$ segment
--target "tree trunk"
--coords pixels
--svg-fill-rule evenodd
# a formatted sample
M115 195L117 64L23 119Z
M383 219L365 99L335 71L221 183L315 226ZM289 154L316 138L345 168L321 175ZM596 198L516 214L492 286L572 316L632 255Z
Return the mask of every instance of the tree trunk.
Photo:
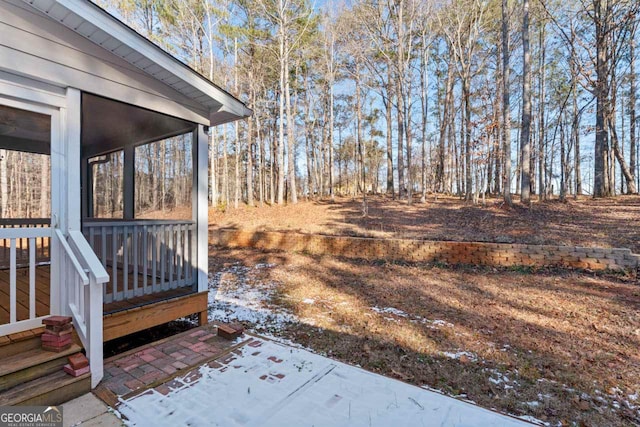
M538 190L539 194L538 197L540 201L544 200L546 197L546 190L544 187L544 162L546 139L545 116L545 108L546 104L545 100L546 80L546 27L543 22L540 32L540 47L541 51L539 69L539 99L538 104L539 108L538 147Z
M450 117L453 104L453 90L454 80L453 76L454 68L451 62L449 60L447 75L445 93L446 91L443 109L443 113L439 131L438 158L436 169L436 176L437 190L441 192L451 192L451 185L446 185L445 180L445 172L447 164L446 157L451 159L452 155L446 156L446 147L445 138L448 137L450 148L453 141L452 142L451 122ZM447 130L449 130L448 136L447 135Z
M565 160L565 134L563 122L560 122L560 169L561 167L560 176L561 179L559 197L560 201L564 202L566 199L566 178L565 180L567 164Z
M630 140L630 162L629 166L632 179L636 183L637 163L636 119L636 84L635 61L635 33L637 24L633 24L634 26L630 36L629 53L630 60L629 83L630 85L629 100Z
M529 34L529 0L523 0L523 21L522 28L523 50L523 88L522 92L523 102L520 147L521 185L521 192L520 199L523 204L530 204L530 140L531 118L531 106L530 69Z
M574 165L575 187L575 197L582 195L581 159L580 158L580 122L581 112L578 107L578 75L577 66L574 61L571 61L572 97L573 109L572 134L574 149ZM573 29L572 31L572 38L573 36Z
M397 106L397 161L398 173L399 197L402 198L406 190L404 171L404 146L403 141L405 133L404 130L404 109L402 89L398 78L396 94Z
M224 125L223 130L223 138L222 136L223 144L223 173L222 182L223 192L222 190L223 198L223 202L228 205L229 201L229 182L228 155L227 132L226 125Z
M240 140L239 123L237 120L234 124L235 134L235 152L234 187L235 192L234 197L234 208L238 209L239 205L240 193L241 189L240 176Z
M253 186L254 148L255 139L254 130L254 120L252 117L247 119L248 123L247 134L247 157L246 180L247 202L248 206L254 206L254 190Z
M470 98L471 94L470 89L470 77L465 71L465 76L462 80L462 88L464 107L464 112L465 116L464 118L465 130L463 134L464 142L465 166L465 200L470 201L472 197L473 184L472 180L471 159L472 159L471 152L471 134L472 130L471 115L471 109Z
M284 23L281 23L279 30L279 63L280 67L279 74L279 126L277 158L277 177L278 181L277 198L277 204L284 204L284 170L284 144L285 146L284 135L285 105L285 79L287 63L285 57L288 53L286 52L285 41L286 36L285 32ZM279 0L281 13L284 13L284 7L283 0Z
M329 72L330 76L329 83L329 139L328 143L329 147L329 163L328 167L329 173L329 191L330 199L334 201L334 146L334 81L335 77L334 64L334 47L333 32L331 36L329 64L330 68Z
M610 152L608 143L609 137L607 129L607 118L610 112L609 97L609 85L608 62L609 58L608 39L609 35L606 30L603 16L607 14L604 10L607 6L603 4L602 0L594 0L594 15L601 19L595 19L596 47L596 81L594 91L596 99L596 128L594 162L594 185L593 196L597 198L604 197L608 197L612 195L609 172L610 167L609 162Z
M306 183L308 194L308 199L312 198L317 188L315 182L313 178L315 174L313 170L315 161L313 160L312 153L313 148L309 146L313 143L311 143L310 132L308 122L305 118L303 121L303 130L305 143L306 175ZM309 89L307 85L307 93L306 102L307 114L309 114ZM323 131L324 134L324 128Z
M161 199L160 201L161 207L161 211L165 212L166 206L166 169L167 165L166 158L166 140L160 142L161 156L160 155L161 168L161 190L160 195ZM114 210L117 204L119 207L119 201L114 204ZM120 195L121 191L116 191L117 195ZM116 165L119 165L119 161L116 161ZM118 155L114 158L118 159Z
M211 166L210 177L211 204L212 207L216 208L218 205L218 199L217 176L217 150L216 127L211 128L210 147L210 162Z
M429 49L425 46L422 55L421 73L422 75L421 98L422 102L422 135L421 178L421 201L423 204L426 200L426 188L427 184L426 171L426 146L428 117L428 88L429 84L428 71L428 61ZM423 45L426 45L426 39L423 34Z
M409 204L411 204L413 200L413 182L412 159L412 141L413 139L411 121L411 112L409 108L406 108L405 111L406 122L405 127L406 138L407 164L407 199ZM409 103L405 103L405 107L406 105Z
M386 91L387 95L385 103L386 113L386 124L387 126L386 143L387 171L386 180L386 192L394 197L395 197L394 181L393 158L392 124L392 105L393 91L390 67L388 67L388 82Z
M264 179L264 166L265 168L264 160L265 154L263 137L261 133L261 129L260 118L258 114L255 115L256 127L256 133L258 148L257 152L259 157L258 158L258 174L259 196L259 201L261 208L264 204L264 188L265 184Z
M292 112L290 91L289 64L288 54L284 57L286 58L285 69L285 92L287 123L287 145L288 167L288 182L290 198L290 203L297 204L296 174L295 155L295 118Z
M355 155L354 157L356 164L360 162L360 169L355 169L360 171L360 184L363 197L363 204L366 204L366 180L365 163L364 144L362 132L362 109L360 91L360 71L359 64L356 64L355 81L355 104L356 112L356 136L357 158Z
M275 129L270 129L270 152L269 185L269 202L272 207L275 202L276 180L275 174L277 166L276 161L276 152L280 153L279 152L275 136ZM279 154L277 156L279 159Z
M610 131L611 137L611 141L614 154L620 166L622 172L626 181L627 186L629 194L636 194L637 192L635 180L631 173L624 157L622 154L621 150L615 125L615 121L611 118L609 118L608 125Z

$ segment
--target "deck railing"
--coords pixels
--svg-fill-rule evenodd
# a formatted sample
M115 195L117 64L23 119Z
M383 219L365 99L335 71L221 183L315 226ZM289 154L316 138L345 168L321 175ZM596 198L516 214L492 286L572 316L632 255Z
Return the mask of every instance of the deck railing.
M104 302L122 301L144 295L195 285L196 277L194 270L196 230L194 221L166 220L85 220L83 224L83 232L90 245L110 275L110 281L104 286Z
M13 226L6 228L0 228L0 240L7 248L8 253L6 257L7 267L0 272L0 305L5 313L0 328L0 337L41 326L43 318L51 314L69 313L72 317L75 329L86 350L90 362L92 378L92 387L96 386L103 376L103 284L109 280L109 276L80 231L70 231L66 237L58 228L38 227L25 228ZM46 242L47 258L52 237L55 237L59 250L56 264L52 270L56 275L50 283L57 283L57 287L47 285L51 298L48 302L36 299L36 282L43 279L37 276L36 267L39 263L37 253L39 246L37 241ZM24 242L22 249L26 254L19 254L20 242ZM53 298L61 302L60 306L52 302ZM19 260L25 264L19 266Z
M8 289L2 289L2 293L6 293L9 301L8 314L9 318L7 323L0 325L0 336L9 334L37 327L41 324L41 319L50 313L42 313L38 316L36 310L36 268L37 262L36 251L38 239L50 241L51 235L51 228L13 228L0 228L0 241L4 242L8 250L6 261L9 272L8 277ZM28 265L28 289L25 289L25 283L21 281L19 290L17 272L19 260ZM20 298L22 307L26 305L28 299L28 315L18 316L18 298ZM22 254L18 258L18 248L19 242L26 240L25 246L26 256ZM1 282L3 288L7 285Z
M90 364L92 388L98 385L103 376L103 284L109 281L109 276L80 231L69 231L68 238L63 235L61 231L56 229L57 236L62 248L61 263L61 276L64 280L63 284L66 295L67 306L72 316L75 329L86 351Z
M32 245L35 249L36 262L41 263L48 263L50 255L49 251L51 234L31 240L26 238L20 238L16 239L16 261L18 267L27 265L29 260L29 255ZM49 228L51 222L50 218L11 218L7 219L0 219L0 230L9 229L16 229ZM0 238L0 269L9 267L9 239Z

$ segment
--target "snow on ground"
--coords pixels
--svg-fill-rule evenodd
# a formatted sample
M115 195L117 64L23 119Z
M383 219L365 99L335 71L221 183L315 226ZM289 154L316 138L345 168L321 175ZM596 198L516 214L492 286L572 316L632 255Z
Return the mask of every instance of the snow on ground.
M255 330L259 332L271 332L279 329L284 323L297 321L297 317L281 308L277 308L269 304L278 284L255 279L261 272L274 266L270 264L257 264L252 267L246 267L238 262L215 273L211 273L209 277L209 284L208 315L209 321L232 322L246 322L256 325Z
M302 322L313 324L312 319L301 319L280 306L272 305L271 300L275 296L278 283L271 281L265 273L275 265L271 264L258 264L248 267L240 263L234 263L209 276L209 321L232 322L244 322L253 325L252 330L293 349L312 351L277 335L284 324ZM443 328L454 328L453 324L440 319L431 319L410 314L393 307L382 307L374 306L369 308L374 312L386 316L387 321L397 321L399 317L434 329ZM474 362L480 360L476 354L460 350L440 352L440 354L449 358ZM513 388L508 382L508 378L496 371L490 381L497 385L501 384L506 388ZM427 387L425 390L438 396L442 397L439 391ZM307 298L301 301L305 304L316 304L315 299ZM542 421L530 417L525 420L544 425Z
M478 356L476 354L466 351L462 351L450 352L444 351L446 352L441 352L441 354L448 358L458 360L464 359L462 360L474 362L478 360Z
M425 325L432 329L436 329L440 327L449 327L453 328L454 326L452 323L439 319L432 320L419 316L412 315L401 310L393 307L383 307L373 306L369 308L375 312L381 314L391 314L398 317L403 318L409 319L411 322L424 324ZM391 321L397 321L398 319L391 317L385 317L386 320Z
M200 379L175 389L165 396L154 390L123 402L119 409L128 419L129 426L170 426L179 425L202 426L383 426L502 426L507 427L526 426L524 422L448 397L317 355L305 350L297 349L270 341L259 340L243 347L239 356L218 368L200 367Z
M409 315L405 312L401 310L392 307L388 307L382 308L375 306L374 306L370 309L378 313L383 314L393 314L400 317L409 317Z

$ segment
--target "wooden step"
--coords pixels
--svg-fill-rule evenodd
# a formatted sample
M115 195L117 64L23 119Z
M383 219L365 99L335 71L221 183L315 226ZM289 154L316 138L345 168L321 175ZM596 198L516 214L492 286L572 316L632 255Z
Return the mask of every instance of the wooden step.
M41 341L40 337L44 330L44 327L34 329L18 333L0 337L0 360L27 351L40 348L41 346Z
M72 344L70 348L64 351L58 353L46 351L39 348L33 349L1 359L0 368L0 391L4 391L20 384L25 383L57 371L61 371L63 367L68 362L67 357L82 350L78 345Z
M52 373L18 385L10 389L0 393L0 406L13 406L18 405L27 406L45 406L58 405L80 396L91 391L91 375L87 374L78 377L74 377L65 373L64 371L59 370Z

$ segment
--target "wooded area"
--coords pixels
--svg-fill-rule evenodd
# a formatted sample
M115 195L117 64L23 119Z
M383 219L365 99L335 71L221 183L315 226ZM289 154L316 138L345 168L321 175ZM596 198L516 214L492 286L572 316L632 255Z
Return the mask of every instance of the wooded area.
M295 203L299 196L326 196L384 192L408 198L433 192L455 194L473 202L486 195L503 195L510 203L511 193L520 194L522 201L580 194L602 197L638 191L635 45L640 4L632 0L509 1L449 0L400 0L313 4L305 0L144 0L124 0L105 3L133 27L248 103L255 115L249 120L213 130L211 157L211 204Z
M446 0L395 0L313 4L306 0L100 0L100 4L147 37L247 103L255 114L245 121L212 129L210 152L210 203L215 206L295 203L299 197L326 197L385 193L412 201L431 193L452 194L474 203L487 196L503 197L508 204L515 193L524 202L585 194L602 197L638 192L639 180L637 116L636 51L639 3L633 0ZM159 200L147 194L136 202L158 208Z

